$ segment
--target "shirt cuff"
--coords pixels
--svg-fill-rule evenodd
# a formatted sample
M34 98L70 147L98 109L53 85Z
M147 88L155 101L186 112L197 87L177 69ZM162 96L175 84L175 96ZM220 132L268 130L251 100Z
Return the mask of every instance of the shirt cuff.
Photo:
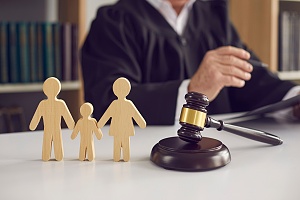
M291 107L277 111L273 112L268 115L277 119L298 120L297 119L293 114L293 107ZM283 98L282 100L285 100L293 97L299 94L300 94L300 86L293 86L295 87L291 88Z
M189 79L182 81L182 82L178 90L177 104L176 109L175 122L178 121L179 121L180 116L182 107L186 102L184 96L185 98L185 93L186 95L188 91L188 87L190 80Z

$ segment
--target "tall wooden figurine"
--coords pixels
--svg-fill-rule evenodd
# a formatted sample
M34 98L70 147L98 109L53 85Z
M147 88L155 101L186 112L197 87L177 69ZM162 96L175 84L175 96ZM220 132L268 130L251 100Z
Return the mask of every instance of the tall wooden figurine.
M93 108L92 104L88 103L84 103L81 107L80 112L83 118L79 119L75 126L75 127L71 136L71 139L75 139L78 133L79 132L80 132L81 138L80 145L79 160L84 161L86 157L86 153L88 155L87 158L89 161L93 161L95 157L95 155L93 134L94 132L96 136L99 141L102 137L102 133L100 129L98 129L96 119L90 117L90 116L93 112Z
M114 82L113 87L113 91L115 95L116 95L118 99L113 101L109 106L101 118L98 123L98 127L102 128L111 117L111 122L110 126L109 135L114 136L114 155L113 157L116 162L120 160L121 150L123 151L123 161L130 161L130 139L129 137L134 135L134 131L133 118L141 129L146 127L146 122L135 106L131 101L126 99L126 97L129 93L131 89L130 82L125 78L119 78Z
M42 116L43 119L44 127L44 132L42 152L42 160L47 161L51 158L51 152L52 144L53 142L54 147L55 160L59 161L63 159L63 148L61 130L61 117L63 117L69 129L74 129L74 121L66 104L63 100L57 99L57 95L58 95L61 89L61 85L58 79L54 77L50 77L44 82L43 86L43 90L48 99L46 99L41 101L38 106L31 121L29 126L30 130L35 130Z

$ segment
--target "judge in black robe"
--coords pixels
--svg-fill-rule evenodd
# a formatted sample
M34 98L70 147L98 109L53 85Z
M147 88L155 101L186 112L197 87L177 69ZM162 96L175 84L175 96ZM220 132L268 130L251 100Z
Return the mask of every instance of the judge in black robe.
M183 80L191 78L198 68L203 58L208 51L224 46L233 46L247 50L251 55L251 59L259 60L256 55L243 44L233 26L228 19L227 6L227 0L213 0L207 1L197 0L192 7L183 35L179 36L157 10L144 0L120 0L114 5L102 7L98 10L97 15L93 22L81 52L82 70L84 82L85 100L94 105L94 118L99 119L112 101L116 98L112 90L113 82L120 77L126 77L131 83L132 88L128 98L132 100L149 125L170 125L174 123L178 91L179 86ZM207 108L209 114L225 113L247 111L282 100L287 91L293 87L293 83L281 80L265 68L253 66L252 77L242 88L230 87L224 87Z

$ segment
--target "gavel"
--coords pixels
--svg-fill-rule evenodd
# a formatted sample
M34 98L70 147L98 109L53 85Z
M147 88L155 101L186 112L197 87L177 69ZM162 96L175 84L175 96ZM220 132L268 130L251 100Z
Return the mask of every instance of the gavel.
M222 130L257 141L273 145L278 145L282 144L282 140L277 136L258 130L251 129L224 123L222 120L216 120L208 116L206 108L209 104L208 98L203 94L194 92L190 92L185 95L186 102L183 106L179 122L181 126L177 132L178 136L165 138L159 141L152 149L150 157L152 162L159 166L167 169L183 171L203 171L215 169L222 167L230 163L231 159L230 151L222 142L216 139L207 137L202 137L200 132L207 128L215 128L220 131Z
M179 138L187 142L192 143L197 143L202 140L201 132L206 128L215 128L219 131L223 130L240 136L261 142L273 145L279 145L284 142L278 137L272 134L263 131L242 127L224 123L222 120L216 120L208 116L206 108L209 104L209 99L203 94L194 92L190 92L185 95L186 104L183 105L179 122L181 127L177 132Z

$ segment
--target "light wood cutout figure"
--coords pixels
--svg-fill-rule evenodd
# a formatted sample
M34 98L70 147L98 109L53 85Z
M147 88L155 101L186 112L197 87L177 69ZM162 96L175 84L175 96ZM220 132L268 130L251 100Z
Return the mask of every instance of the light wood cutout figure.
M109 119L112 118L110 126L109 135L114 136L114 155L113 157L116 162L120 160L121 152L121 148L123 152L123 160L127 162L130 160L130 139L129 137L134 135L134 131L133 118L141 129L146 127L146 122L135 106L131 101L126 99L126 97L129 93L131 89L130 83L127 79L123 78L119 78L114 82L113 86L113 90L114 94L119 98L113 101L107 109L101 118L98 123L98 127L102 128Z
M81 106L80 111L82 117L83 118L79 119L75 126L75 127L71 136L71 139L75 139L79 131L81 136L80 145L79 160L84 161L86 157L86 153L88 156L88 160L92 162L95 158L94 142L93 135L94 132L96 136L99 141L101 139L103 135L100 129L98 129L96 119L90 117L90 116L93 112L93 108L92 104L88 103L85 103Z
M57 99L57 95L58 95L61 89L61 85L58 79L54 77L50 77L44 82L43 86L43 90L48 99L46 99L41 101L38 106L31 121L29 126L30 130L35 130L42 116L43 119L44 127L44 132L42 152L42 160L47 161L50 159L51 155L52 142L53 142L55 158L58 162L63 159L63 148L61 130L61 117L63 117L69 129L73 129L75 123L65 102L61 99Z

